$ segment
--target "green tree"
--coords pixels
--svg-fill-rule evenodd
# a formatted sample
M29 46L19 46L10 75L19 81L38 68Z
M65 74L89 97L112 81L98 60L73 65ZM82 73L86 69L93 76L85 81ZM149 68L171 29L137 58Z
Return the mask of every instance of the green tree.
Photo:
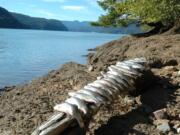
M126 26L129 24L133 23L137 23L141 25L147 25L152 27L153 28L149 33L153 34L157 33L161 33L166 31L173 27L178 25L178 31L179 33L180 7L180 0L98 0L98 4L106 11L105 15L100 16L98 22L91 23L94 25L99 26Z

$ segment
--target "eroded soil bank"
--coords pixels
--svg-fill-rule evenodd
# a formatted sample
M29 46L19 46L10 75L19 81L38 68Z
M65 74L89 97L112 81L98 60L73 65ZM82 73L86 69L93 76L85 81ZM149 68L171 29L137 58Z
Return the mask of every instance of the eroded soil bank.
M163 134L160 130L157 129L158 120L154 117L153 112L160 109L166 108L163 120L168 124L169 128L164 134L175 135L173 134L178 134L176 129L179 127L180 116L180 34L169 36L158 35L145 38L125 37L123 39L110 42L95 49L96 51L89 54L88 59L88 65L82 65L71 62L64 65L59 69L51 72L45 76L32 81L26 85L13 87L14 88L6 88L6 92L0 96L0 135L29 135L35 128L49 117L53 112L53 107L56 103L60 103L68 97L67 94L70 91L79 89L86 84L95 80L102 70L105 70L108 65L113 64L117 61L141 56L146 57L153 73L156 76L153 84L136 95L132 96L120 96L113 105L101 109L95 117L90 125L89 130L87 134L94 135L152 135L152 134L156 135Z

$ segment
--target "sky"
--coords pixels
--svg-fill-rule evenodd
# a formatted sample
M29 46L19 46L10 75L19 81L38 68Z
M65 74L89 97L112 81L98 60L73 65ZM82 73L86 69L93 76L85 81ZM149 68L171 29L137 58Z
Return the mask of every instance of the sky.
M41 17L49 19L67 20L74 21L72 20L87 21L96 21L101 14L103 14L103 10L98 6L97 1L98 0L0 0L0 6L3 7L12 12L15 12L24 14L29 15L35 17Z

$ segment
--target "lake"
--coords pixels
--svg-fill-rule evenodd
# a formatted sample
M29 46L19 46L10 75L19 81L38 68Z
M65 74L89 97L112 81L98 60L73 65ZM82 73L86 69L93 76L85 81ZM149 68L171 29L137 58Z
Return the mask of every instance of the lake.
M87 49L96 47L106 42L122 37L124 35L116 34L89 33L75 32L66 32L54 31L22 30L4 29L0 29L0 87L15 85L24 83L29 81L34 78L41 76L47 73L51 70L56 69L66 62L73 61L83 64L87 63L86 62L86 58L81 56L88 53Z

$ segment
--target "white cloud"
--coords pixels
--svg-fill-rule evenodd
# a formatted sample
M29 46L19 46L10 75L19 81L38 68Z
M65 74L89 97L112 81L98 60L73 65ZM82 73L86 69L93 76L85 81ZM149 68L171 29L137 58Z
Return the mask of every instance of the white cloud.
M56 18L57 16L57 15L51 12L47 11L43 9L38 9L34 11L37 12L42 15L46 18Z
M67 6L62 6L62 9L67 10L71 10L78 11L86 9L86 7L82 6L76 6L71 5Z

